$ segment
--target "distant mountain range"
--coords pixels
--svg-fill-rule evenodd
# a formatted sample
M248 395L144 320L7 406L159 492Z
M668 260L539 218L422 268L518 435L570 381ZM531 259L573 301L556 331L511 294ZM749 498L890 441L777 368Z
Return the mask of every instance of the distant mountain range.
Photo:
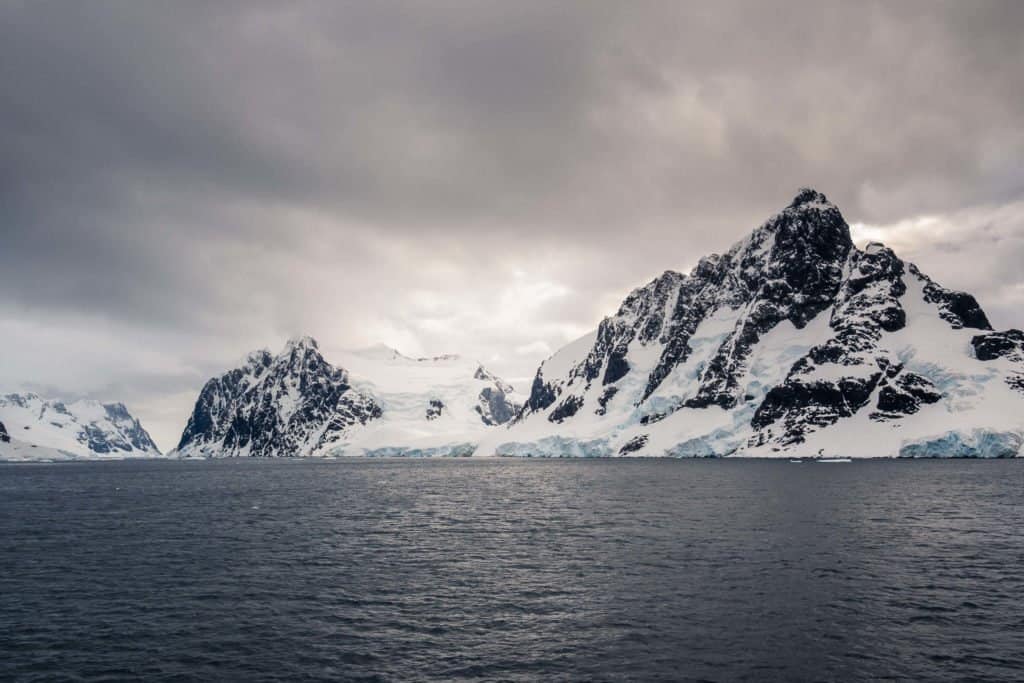
M156 457L161 455L159 450L139 421L120 403L102 403L91 400L64 401L44 398L32 393L0 395L0 460L56 460L94 458Z
M688 275L670 270L628 295L616 314L542 363L526 396L478 364L453 355L413 359L383 345L325 360L316 341L307 337L291 340L279 354L255 351L240 366L210 380L201 391L173 457L388 455L629 456L699 456L1014 457L1024 450L1024 333L1018 330L994 331L973 295L944 288L878 242L857 249L840 212L822 193L805 188L781 211L723 254L706 256ZM25 443L70 457L158 456L146 432L121 404L65 403L16 394L0 399L0 417L11 440L0 431L0 458L28 458Z
M306 337L291 340L276 357L266 350L250 354L245 364L209 381L203 388L175 454L184 457L328 455L471 455L486 430L510 422L520 410L522 397L517 397L512 387L477 363L454 355L412 359L385 345L338 355L339 366L325 360L316 341Z

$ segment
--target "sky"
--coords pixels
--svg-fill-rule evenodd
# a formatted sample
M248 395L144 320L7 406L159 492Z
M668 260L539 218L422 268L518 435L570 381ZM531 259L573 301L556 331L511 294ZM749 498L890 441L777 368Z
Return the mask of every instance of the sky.
M278 350L291 335L312 334L326 353L384 342L409 355L467 354L521 385L556 348L594 328L633 289L667 269L687 271L705 254L724 250L789 202L800 186L814 186L839 206L859 241L882 240L943 285L973 292L998 328L1024 326L1024 2L598 2L445 2L211 2L5 0L0 12L0 390L124 401L164 449L174 447L203 382L259 347Z

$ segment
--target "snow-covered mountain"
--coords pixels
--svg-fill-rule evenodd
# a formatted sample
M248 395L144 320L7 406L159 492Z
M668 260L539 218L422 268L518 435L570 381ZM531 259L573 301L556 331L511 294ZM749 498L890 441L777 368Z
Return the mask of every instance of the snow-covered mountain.
M819 192L804 188L789 205L724 254L707 256L688 274L669 271L629 295L614 316L605 319L595 331L561 349L539 367L521 415L508 429L489 434L476 453L507 455L789 456L794 455L897 456L1016 456L1024 443L1024 332L994 332L975 298L968 294L945 289L878 242L856 249L840 211Z
M10 440L0 439L0 459L48 459L154 457L162 455L139 421L120 403L103 403L92 400L65 401L54 399L46 399L32 393L15 393L0 396L0 419Z
M509 422L519 410L512 388L475 362L449 355L430 358L410 358L384 345L336 355L337 366L323 358L316 340L306 337L290 340L278 356L262 350L249 355L243 366L210 380L202 390L176 452L181 457L380 455L471 455L482 433L491 427Z

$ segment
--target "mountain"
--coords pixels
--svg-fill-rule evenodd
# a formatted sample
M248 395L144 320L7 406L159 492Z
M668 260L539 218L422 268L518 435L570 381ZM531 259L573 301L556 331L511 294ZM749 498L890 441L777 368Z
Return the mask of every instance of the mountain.
M353 455L470 455L487 427L508 423L520 410L513 389L477 363L452 355L413 359L383 345L337 355L338 366L325 360L315 339L304 337L289 341L278 356L263 350L250 354L243 365L209 381L202 390L175 453L183 457Z
M822 193L805 188L782 210L725 253L702 258L690 274L669 271L628 295L616 314L602 321L596 330L560 350L539 367L520 417L507 429L488 436L477 453L505 455L787 456L792 455L901 456L1014 456L1020 454L1024 438L1024 334L1017 330L994 332L983 310L971 294L945 289L878 242L857 249L840 212Z
M178 446L178 454L185 456L261 456L314 454L337 443L356 425L363 425L381 415L381 409L372 398L353 388L345 371L331 365L324 360L315 341L307 337L289 341L281 353L273 357L267 350L250 353L244 365L209 381L202 390Z
M92 400L63 401L56 399L45 399L33 393L14 393L0 396L0 419L5 426L6 440L0 434L0 459L48 459L154 457L162 455L139 421L120 403L103 403Z

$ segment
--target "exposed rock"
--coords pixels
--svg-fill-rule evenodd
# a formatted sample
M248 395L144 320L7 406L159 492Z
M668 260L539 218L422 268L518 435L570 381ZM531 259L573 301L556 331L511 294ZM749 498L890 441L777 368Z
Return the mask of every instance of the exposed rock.
M619 453L620 455L624 455L638 451L642 449L646 445L649 440L649 435L641 434L629 440L620 448Z
M427 420L433 420L439 417L444 407L444 403L438 399L431 399L426 410L426 414L425 416Z
M848 226L837 208L817 191L804 189L787 206L722 255L705 256L688 275L670 270L630 293L614 315L603 320L595 332L562 349L538 368L529 396L504 445L506 451L529 452L538 445L609 440L617 454L630 453L644 435L643 452L682 456L715 456L736 453L773 454L811 446L826 453L851 446L896 455L903 440L933 435L947 426L954 414L965 428L1000 432L1006 426L1024 429L1024 405L1016 412L1005 407L1003 382L1024 394L1024 332L992 332L985 313L971 294L945 289L879 242L855 248ZM821 440L844 424L856 423L866 439L836 444ZM970 339L969 330L988 331Z
M971 343L977 358L983 361L990 361L999 358L1006 358L1024 361L1024 331L1013 329L1000 332L993 332L973 337Z
M911 272L926 281L924 289L925 300L938 305L941 318L945 320L955 329L968 328L984 330L992 329L987 317L974 297L968 293L946 289L938 285L921 273L915 266L911 265Z
M43 398L33 393L11 394L0 397L0 415L11 429L20 429L19 439L45 448L58 449L75 457L86 458L100 456L129 457L154 457L160 455L160 451L146 430L122 403L107 403L86 399L71 401Z
M363 425L381 416L381 409L372 398L353 389L344 370L331 365L324 360L315 341L306 337L289 341L282 352L275 357L264 351L250 354L245 365L209 381L202 391L180 441L178 450L181 455L294 456L314 454L337 442L355 425Z

